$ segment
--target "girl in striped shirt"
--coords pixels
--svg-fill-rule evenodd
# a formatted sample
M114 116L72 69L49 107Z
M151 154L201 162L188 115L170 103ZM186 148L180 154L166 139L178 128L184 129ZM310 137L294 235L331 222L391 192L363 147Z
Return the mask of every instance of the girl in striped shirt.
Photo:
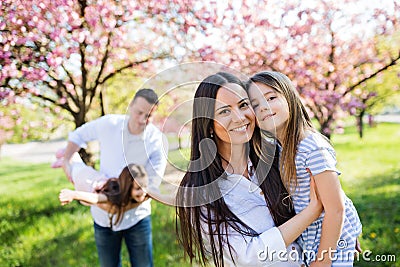
M305 108L294 86L288 77L282 73L270 71L265 71L255 74L247 83L247 90L260 127L266 136L276 138L281 145L281 155L280 166L283 182L291 194L296 214L306 207L309 202L310 175L315 176L315 182L318 193L324 207L324 211L318 219L307 228L297 241L303 250L303 256L310 266L353 266L355 249L359 250L357 237L361 232L362 226L355 208L352 202L343 192L338 177L340 173L336 168L336 161L335 152L329 141L314 128Z

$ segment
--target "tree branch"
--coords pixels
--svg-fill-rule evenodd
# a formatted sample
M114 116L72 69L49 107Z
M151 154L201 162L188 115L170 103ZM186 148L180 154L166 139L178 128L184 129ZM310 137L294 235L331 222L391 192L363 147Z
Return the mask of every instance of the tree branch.
M390 63L380 69L379 69L374 73L369 76L364 78L355 84L351 86L347 89L343 95L344 96L352 91L358 86L364 82L374 77L381 72L387 69L392 66L397 64L397 62L400 58L400 51L399 54L396 58L392 59Z
M99 72L98 73L97 77L96 77L94 86L92 88L89 102L89 106L91 104L95 95L97 88L100 83L99 81L102 74L103 74L104 68L108 58L110 41L111 39L112 34L111 31L108 35L108 36L106 47L106 51L102 59Z
M56 81L59 86L58 87L54 87L50 85L50 83L46 81L41 81L45 83L46 83L48 87L53 89L56 90L57 94L59 97L63 97L63 91L68 97L66 98L70 98L77 107L79 107L79 97L77 93L76 96L76 97L68 91L65 85L62 80L58 79L53 76L52 76L50 72L48 72L49 77L50 77ZM60 88L64 88L65 89L61 92ZM74 84L74 88L76 88L75 86ZM76 93L76 90L75 91Z
M99 85L100 85L104 84L107 80L111 78L115 75L122 72L124 70L132 67L136 65L141 65L139 64L145 63L151 60L158 59L163 59L167 57L169 55L164 54L160 54L152 57L146 58L146 59L133 62L130 63L113 72L109 74L103 79L100 82L99 80Z
M48 101L54 104L55 105L60 107L72 114L72 117L73 115L75 119L75 116L79 113L74 112L70 107L68 104L62 104L58 103L54 100L41 94L39 94L35 96L38 97L46 101Z
M75 89L76 87L76 85L74 80L70 72L66 69L64 65L62 64L61 66L66 73L70 80L72 85L74 86Z

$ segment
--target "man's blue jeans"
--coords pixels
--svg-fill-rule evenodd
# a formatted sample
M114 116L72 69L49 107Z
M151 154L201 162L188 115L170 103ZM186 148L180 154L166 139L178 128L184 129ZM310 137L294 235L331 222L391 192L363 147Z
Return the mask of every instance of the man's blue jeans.
M152 248L152 239L151 216L146 217L130 228L120 231L113 231L108 227L102 227L94 223L94 228L97 251L101 267L121 267L121 254L120 256L122 239L124 239L128 249L131 265L133 267L153 267Z

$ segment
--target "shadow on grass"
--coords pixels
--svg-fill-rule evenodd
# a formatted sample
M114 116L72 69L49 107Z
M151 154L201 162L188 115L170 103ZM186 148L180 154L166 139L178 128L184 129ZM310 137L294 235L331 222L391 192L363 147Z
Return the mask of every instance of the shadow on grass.
M364 178L360 181L355 183L354 187L349 191L348 195L353 201L356 207L363 225L363 232L360 241L364 250L368 250L372 252L370 256L371 261L361 260L355 263L355 266L400 266L400 264L392 261L378 262L377 256L382 258L382 254L387 260L389 255L394 255L399 262L400 258L400 242L400 206L398 205L400 197L400 169Z
M97 257L94 239L87 238L83 241L81 237L87 232L87 226L82 226L77 230L55 238L41 240L36 242L29 248L24 248L24 252L18 253L19 248L14 244L3 248L1 253L0 263L3 259L10 266L21 266L42 267L65 266L95 266L97 262ZM78 243L77 240L81 240Z
M76 231L59 237L35 243L32 250L38 252L37 254L32 256L28 261L30 266L35 266L39 267L44 266L95 266L97 262L97 255L95 247L95 243L93 233L90 238L82 239L82 238L88 231L87 226L83 226Z
M63 207L49 201L48 197L44 196L43 197L28 201L23 199L16 199L10 198L6 201L1 201L0 206L4 207L0 213L1 215L0 224L1 228L0 233L0 239L4 245L12 245L18 242L21 237L21 233L23 233L28 229L32 227L33 224L39 220L51 220L55 217L60 217L64 215L69 215L76 212L88 212L87 207L76 207L73 205L67 207Z

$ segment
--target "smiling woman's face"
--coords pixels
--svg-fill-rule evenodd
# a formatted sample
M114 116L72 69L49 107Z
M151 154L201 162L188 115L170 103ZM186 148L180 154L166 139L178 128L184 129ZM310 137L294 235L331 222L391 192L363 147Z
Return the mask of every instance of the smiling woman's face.
M250 105L250 101L246 92L239 84L229 83L219 89L216 97L214 121L214 134L217 138L217 143L222 144L243 144L249 141L253 134L255 126L255 115Z

